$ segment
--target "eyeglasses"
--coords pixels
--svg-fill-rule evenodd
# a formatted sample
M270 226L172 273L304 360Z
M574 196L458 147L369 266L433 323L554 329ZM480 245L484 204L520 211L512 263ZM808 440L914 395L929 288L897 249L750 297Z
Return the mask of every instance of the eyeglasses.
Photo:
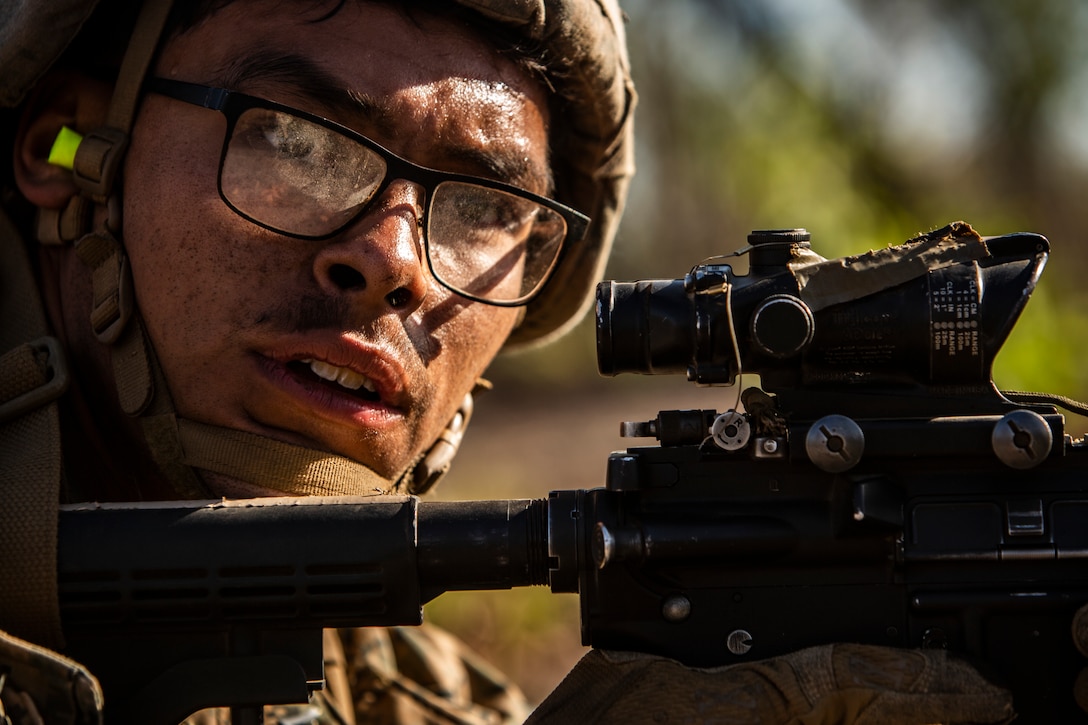
M472 300L500 306L524 306L543 288L567 244L581 240L590 218L557 202L515 186L485 178L449 173L413 164L353 130L329 120L284 105L224 89L154 77L145 83L145 90L222 113L228 121L218 171L218 193L229 208L256 225L290 237L317 240L331 238L352 224L398 178L416 183L425 189L424 245L431 274L445 287Z

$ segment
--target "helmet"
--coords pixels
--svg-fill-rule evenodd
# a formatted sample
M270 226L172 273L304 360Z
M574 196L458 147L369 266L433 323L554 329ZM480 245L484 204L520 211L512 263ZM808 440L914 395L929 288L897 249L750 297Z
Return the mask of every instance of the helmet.
M584 239L568 245L544 290L529 304L522 322L513 333L507 345L522 347L556 338L576 323L588 308L594 284L601 277L623 207L633 167L632 117L636 98L630 75L621 12L615 0L455 0L458 4L538 49L544 57L547 81L564 103L551 119L551 156L558 200L589 215L593 219ZM13 107L64 51L94 10L99 0L52 0L46 4L21 0L0 0L0 106Z

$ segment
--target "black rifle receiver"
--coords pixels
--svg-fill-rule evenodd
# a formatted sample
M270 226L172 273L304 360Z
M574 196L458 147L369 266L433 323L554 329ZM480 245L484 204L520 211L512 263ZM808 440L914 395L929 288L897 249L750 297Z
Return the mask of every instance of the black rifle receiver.
M413 497L276 499L250 501L64 507L60 520L59 587L68 651L98 675L106 693L108 722L176 722L202 706L231 706L235 722L257 721L260 705L300 701L322 684L321 628L419 623L422 604L445 591L549 584L553 591L580 594L583 642L594 647L658 653L700 666L745 662L831 641L949 649L972 660L1013 691L1021 722L1070 722L1087 719L1074 698L1088 661L1074 646L1070 620L1088 597L1088 467L1084 441L1071 439L1053 403L999 393L991 381L990 366L1033 289L1048 255L1048 241L1035 234L980 239L962 223L896 247L828 262L812 253L803 229L752 234L750 274L736 276L726 264L701 264L682 280L601 284L597 297L598 354L601 372L684 373L698 383L733 383L744 373L759 373L763 388L744 391L740 410L661 411L653 421L623 424L625 435L657 437L659 444L611 454L605 488L553 491L545 501L421 502Z

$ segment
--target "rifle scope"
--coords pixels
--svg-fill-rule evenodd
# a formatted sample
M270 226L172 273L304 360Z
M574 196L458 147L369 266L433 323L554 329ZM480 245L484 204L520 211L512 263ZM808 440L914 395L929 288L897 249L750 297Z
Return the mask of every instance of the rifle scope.
M762 375L764 388L777 389L834 385L967 384L988 383L993 360L1029 298L1048 256L1049 244L1044 237L1030 233L980 239L965 223L956 223L901 245L829 262L810 250L810 235L805 229L757 231L748 236L749 274L737 275L729 265L712 260L696 266L682 280L604 281L596 289L597 361L601 373L686 374L691 382L729 385L740 371Z

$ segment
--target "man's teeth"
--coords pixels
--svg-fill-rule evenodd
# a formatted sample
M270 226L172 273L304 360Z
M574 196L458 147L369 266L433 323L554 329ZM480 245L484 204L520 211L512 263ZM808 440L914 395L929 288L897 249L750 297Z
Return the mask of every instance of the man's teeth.
M351 390L362 388L370 392L376 392L376 385L367 377L349 369L340 367L318 360L305 359L300 361L309 365L312 372L320 378L337 383L342 386Z

